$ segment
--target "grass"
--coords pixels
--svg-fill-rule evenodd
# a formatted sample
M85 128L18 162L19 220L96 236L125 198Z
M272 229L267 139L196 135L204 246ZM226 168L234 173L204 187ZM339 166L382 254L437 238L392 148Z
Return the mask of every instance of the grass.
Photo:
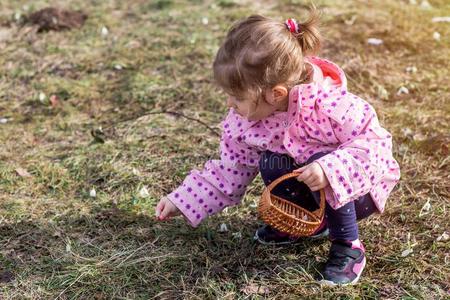
M389 201L385 213L361 222L360 233L367 248L368 264L359 285L346 288L320 288L312 278L325 260L329 245L309 242L293 247L276 248L257 245L252 241L253 232L259 226L255 205L263 187L259 176L249 188L241 204L205 221L198 229L192 229L180 219L164 224L152 219L156 202L180 183L189 170L218 155L219 140L215 134L226 111L224 96L213 84L211 66L214 55L231 22L252 13L260 13L277 18L303 17L306 1L233 1L229 0L87 1L43 1L5 0L0 7L0 117L8 120L0 129L0 298L5 299L147 299L237 299L279 298L370 299L441 299L450 297L449 241L437 241L438 236L449 230L449 142L450 104L448 59L450 55L448 23L431 23L433 17L450 15L448 1L429 1L432 7L424 9L407 1L315 1L323 11L324 47L321 55L339 63L348 74L350 90L371 102L377 109L381 122L394 136L396 157L402 167L402 179ZM38 33L26 26L22 27L13 18L58 3L72 9L83 9L90 17L80 30ZM382 38L385 44L377 47L366 45L369 37ZM204 122L210 128L179 115L152 112L173 111ZM21 177L16 171L19 167L27 170L31 177ZM408 87L409 94L396 95L401 86ZM221 234L218 229L225 222L230 230ZM141 187L147 187L150 196L140 196ZM53 106L49 98L58 95L59 103ZM410 248L414 251L405 258L400 254ZM433 39L433 32L440 32L440 41ZM108 28L108 36L101 35L102 27ZM91 188L96 190L96 198L89 197ZM406 72L413 65L417 72Z

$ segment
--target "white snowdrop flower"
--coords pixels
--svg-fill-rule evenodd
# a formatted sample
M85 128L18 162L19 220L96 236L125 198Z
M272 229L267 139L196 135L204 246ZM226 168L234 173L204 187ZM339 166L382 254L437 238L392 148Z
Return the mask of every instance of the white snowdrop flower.
M141 198L145 198L149 196L149 193L146 187L144 186L140 189L139 194L139 195Z
M92 188L89 193L90 197L95 198L96 196L96 190L93 188Z
M45 93L41 92L40 92L38 96L40 102L44 102L46 98L46 97Z
M17 21L19 21L20 20L22 16L21 12L16 12L14 15L14 19Z
M242 236L241 232L234 232L236 233L232 233L232 235L235 239L236 238L240 239Z
M380 98L386 100L389 98L389 94L388 92L383 86L379 85L378 85L377 89L377 93Z
M109 33L109 31L104 25L101 30L101 35L103 36L107 36Z
M423 0L420 5L420 8L426 10L431 9L432 7L430 3L426 0Z
M119 64L118 64L113 67L117 70L121 70L124 68Z
M0 124L5 124L9 121L8 120L7 118L0 118Z
M433 33L433 37L436 41L440 41L441 36L439 32L435 32Z
M436 241L440 242L441 241L445 242L446 241L450 239L450 237L448 233L446 232L445 232L437 238Z
M408 127L405 127L401 129L401 133L402 132L404 136L408 137L413 135L413 131Z
M258 207L258 205L254 200L249 206L252 208L254 208Z
M429 198L424 205L422 207L419 213L419 217L423 216L424 215L428 214L429 210L430 212L431 206Z
M404 257L408 256L409 255L413 252L413 249L409 249L411 248L407 249L403 251L402 250L401 256Z
M405 94L409 94L409 91L406 87L402 86L398 89L397 94L398 95Z
M367 41L368 44L377 46L383 44L383 40L375 38L369 38Z
M224 223L223 223L220 225L219 232L227 232L228 230L227 225Z
M208 25L209 21L207 17L203 17L202 20L202 24L207 25Z
M415 73L417 72L417 68L414 66L409 66L406 68L406 72L411 73Z

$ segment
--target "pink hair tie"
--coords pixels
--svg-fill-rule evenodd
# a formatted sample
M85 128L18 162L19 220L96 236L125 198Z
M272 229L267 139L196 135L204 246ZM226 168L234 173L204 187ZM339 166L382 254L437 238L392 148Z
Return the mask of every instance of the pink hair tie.
M285 24L288 30L292 33L299 33L299 27L297 21L294 19L290 18L285 21Z

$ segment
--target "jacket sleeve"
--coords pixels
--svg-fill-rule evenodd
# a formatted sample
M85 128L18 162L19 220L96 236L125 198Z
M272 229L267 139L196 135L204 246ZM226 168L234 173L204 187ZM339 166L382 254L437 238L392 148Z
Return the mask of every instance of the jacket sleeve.
M398 165L392 155L392 137L386 130L381 127L377 118L375 110L367 103L359 98L359 101L353 101L341 122L336 122L332 121L332 127L335 135L340 144L336 150L329 154L317 160L324 171L330 184L325 190L328 202L335 210L350 202L366 194L390 172L396 172ZM383 183L383 189L391 191L398 180L386 180Z
M227 130L224 128L220 143L220 159L215 159L207 161L202 170L192 170L184 180L182 184L167 196L178 208L193 227L197 227L202 220L208 216L219 212L226 207L238 204L245 192L247 187L258 173L259 151L247 145L239 135L230 134L229 127L233 125L235 114L230 113L224 123ZM240 129L242 128L239 122Z

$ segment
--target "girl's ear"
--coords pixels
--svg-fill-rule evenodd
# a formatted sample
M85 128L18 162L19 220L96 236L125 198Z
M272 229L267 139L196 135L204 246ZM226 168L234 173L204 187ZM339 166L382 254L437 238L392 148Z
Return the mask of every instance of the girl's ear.
M286 87L282 85L277 85L271 89L271 99L272 104L275 104L280 102L284 100L288 95L288 91Z

